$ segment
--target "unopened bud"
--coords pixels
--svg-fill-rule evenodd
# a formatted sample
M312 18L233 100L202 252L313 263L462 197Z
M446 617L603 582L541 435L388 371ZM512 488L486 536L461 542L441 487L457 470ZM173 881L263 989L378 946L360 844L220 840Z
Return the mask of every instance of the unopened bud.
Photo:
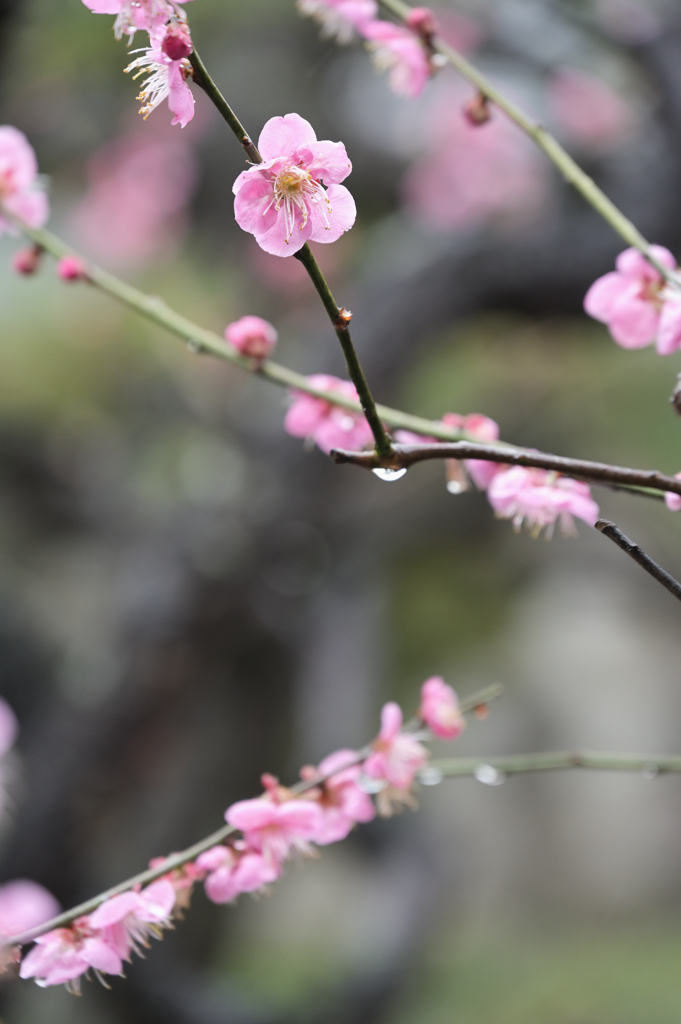
M85 266L82 260L76 256L65 256L57 263L57 272L60 279L67 282L72 282L87 280L87 274Z
M43 251L39 245L36 244L20 250L14 255L12 262L13 269L18 273L24 275L33 275L39 268Z
M480 126L488 122L492 117L488 99L482 92L478 92L475 96L464 105L463 110L464 116L469 123L474 126Z
M438 30L437 22L433 13L429 8L423 7L416 7L411 9L408 15L405 19L405 24L409 29L428 43L431 43L434 36Z
M186 58L193 52L193 47L189 30L186 25L178 23L173 23L168 26L161 46L163 53L169 58L174 61L178 61Z
M348 326L353 316L352 312L343 307L339 309L335 323L335 327L341 330L345 330Z
M276 329L268 322L257 316L244 316L240 320L230 323L225 330L225 339L243 355L262 360L268 357L276 345L278 337Z

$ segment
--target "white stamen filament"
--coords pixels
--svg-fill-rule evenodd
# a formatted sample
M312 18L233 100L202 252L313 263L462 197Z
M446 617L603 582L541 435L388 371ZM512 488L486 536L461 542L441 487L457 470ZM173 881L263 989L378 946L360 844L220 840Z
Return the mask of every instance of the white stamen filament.
M276 212L283 208L286 228L286 243L288 244L294 230L295 224L296 208L300 211L302 217L301 230L306 226L308 218L308 203L321 204L321 208L326 224L326 230L330 230L329 215L332 211L329 199L323 186L310 175L309 171L299 166L288 165L274 178L272 199L263 212L263 218L274 204Z

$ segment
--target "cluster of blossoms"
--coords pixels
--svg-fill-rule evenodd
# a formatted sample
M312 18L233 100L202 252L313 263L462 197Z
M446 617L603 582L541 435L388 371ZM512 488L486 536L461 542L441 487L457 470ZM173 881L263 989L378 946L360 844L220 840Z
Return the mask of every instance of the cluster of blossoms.
M338 750L317 765L301 769L302 784L294 790L281 786L273 776L263 775L263 796L238 802L227 809L224 817L236 836L201 853L196 860L171 870L145 888L124 891L104 901L93 913L76 919L69 927L59 928L39 936L21 964L20 977L33 978L43 987L65 983L71 991L79 991L81 977L91 969L97 976L122 974L124 962L147 946L150 937L159 938L188 905L195 882L203 881L207 897L217 904L233 902L240 894L259 891L280 877L286 860L294 854L310 855L314 845L323 846L345 839L357 823L369 823L377 814L371 794L376 794L378 813L387 817L402 806L414 804L413 789L418 773L425 766L429 753L415 730L425 727L437 738L456 739L466 725L454 691L439 677L430 678L422 685L421 702L414 728L404 727L402 711L396 703L386 703L381 712L381 729L366 757L353 750ZM161 870L166 858L152 860L150 867ZM9 936L7 962L15 959Z
M616 270L597 279L588 291L584 301L584 308L589 315L607 325L614 340L621 346L628 349L643 348L655 342L659 355L667 355L681 348L681 291L669 286L660 273L637 249L631 248L621 253L616 259ZM672 271L677 270L675 257L663 246L653 245L650 251L660 264Z
M124 70L128 72L136 71L135 78L143 74L148 74L138 97L142 105L141 112L145 118L166 99L174 117L172 123L184 126L194 117L194 99L187 82L191 75L191 66L187 59L193 51L190 33L181 3L187 0L82 0L93 13L116 15L114 29L117 39L125 35L130 42L137 31L145 31L149 37L149 45L134 52L141 54Z
M388 72L391 87L397 95L414 98L421 94L429 78L439 66L438 57L433 48L433 38L437 29L432 12L426 8L413 8L405 20L405 27L377 19L378 7L376 0L296 0L300 14L312 17L321 24L323 37L334 37L341 43L348 43L356 34L364 38L377 68Z

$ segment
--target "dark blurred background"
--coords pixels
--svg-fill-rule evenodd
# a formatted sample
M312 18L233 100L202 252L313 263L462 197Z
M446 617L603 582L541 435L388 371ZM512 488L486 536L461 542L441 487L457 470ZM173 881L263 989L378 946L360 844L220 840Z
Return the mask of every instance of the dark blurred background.
M300 765L372 737L382 700L396 698L411 712L425 677L440 673L462 694L500 680L507 690L487 721L472 723L455 752L489 755L572 746L650 752L681 750L681 637L673 599L600 535L581 524L578 539L533 540L494 518L483 494L448 495L441 465L424 464L391 486L358 469L336 466L283 433L284 396L272 387L199 355L87 288L60 284L48 262L37 279L18 279L9 266L17 240L2 238L0 285L0 691L20 717L20 743L2 770L10 802L1 825L0 878L33 877L68 907L215 829L228 803L256 793L264 769L292 781ZM107 990L86 982L82 999L17 981L3 984L1 1017L8 1024L287 1024L294 1021L390 1024L667 1024L681 1015L681 779L571 774L513 778L498 788L458 779L421 791L419 812L371 824L313 862L291 865L269 897L216 908L197 890L188 918ZM625 246L502 119L467 133L458 111L471 92L446 69L417 102L395 98L358 43L341 50L295 13L293 0L197 0L187 6L196 46L254 137L269 117L295 110L312 122L319 136L347 143L359 216L353 232L317 253L341 302L353 310L357 345L379 400L422 414L483 412L499 421L504 439L566 454L675 472L681 468L681 424L668 403L680 362L648 351L624 352L580 310L584 292ZM0 7L0 120L26 132L50 181L53 230L107 266L213 330L249 312L273 320L281 334L277 358L302 372L344 373L340 352L298 262L266 256L233 222L231 184L244 165L239 148L202 95L192 125L171 129L165 107L140 120L124 44L114 42L110 17L94 16L77 0L5 0ZM681 255L681 18L678 6L618 0L462 0L439 11L445 34L555 132L650 239ZM681 573L680 521L659 502L595 489L602 510L672 572Z

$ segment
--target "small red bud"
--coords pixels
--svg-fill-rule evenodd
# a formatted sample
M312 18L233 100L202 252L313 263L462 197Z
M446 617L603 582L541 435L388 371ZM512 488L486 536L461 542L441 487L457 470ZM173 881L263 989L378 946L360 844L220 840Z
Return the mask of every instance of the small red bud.
M193 47L189 30L187 26L177 23L171 23L167 29L161 47L164 54L172 60L177 61L188 57L193 52Z
M87 274L85 266L82 260L76 256L65 256L57 263L57 274L61 280L68 282L82 281L87 279Z
M476 127L480 126L488 122L492 116L488 99L483 93L479 92L463 106L463 110L464 116L469 123Z
M429 8L423 7L412 8L405 20L406 27L429 43L438 30L437 22L433 13Z
M39 245L35 244L18 251L14 256L12 262L13 268L16 272L27 276L35 273L39 268L43 251Z

